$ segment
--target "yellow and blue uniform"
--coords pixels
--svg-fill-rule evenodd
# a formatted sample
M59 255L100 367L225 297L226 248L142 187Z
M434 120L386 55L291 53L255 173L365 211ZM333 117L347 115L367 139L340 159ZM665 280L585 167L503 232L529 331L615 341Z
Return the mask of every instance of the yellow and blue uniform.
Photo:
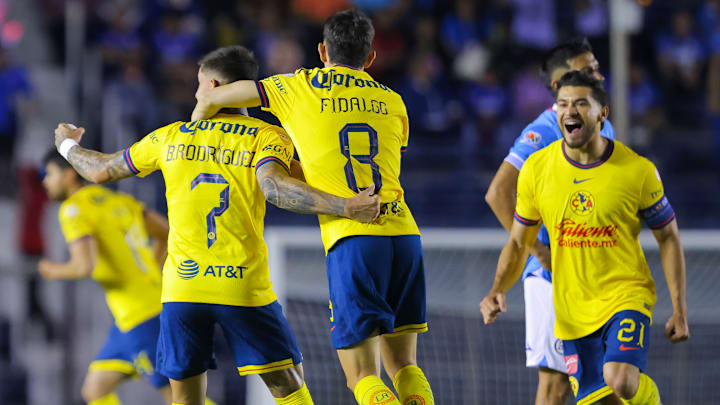
M549 232L553 273L553 296L556 314L555 335L564 341L565 360L579 404L590 403L612 393L602 380L602 365L609 361L627 362L635 365L642 370L646 363L652 310L656 300L655 285L638 239L643 219L651 229L660 229L673 221L675 215L665 195L659 175L654 165L618 141L609 140L605 154L600 161L585 165L571 159L565 152L564 141L560 140L530 156L520 171L515 219L525 225L535 225L542 220Z
M546 367L564 373L566 372L563 354L562 343L553 333L555 316L552 297L552 273L542 267L538 258L533 255L529 255L522 275L525 304L526 337L525 341L526 367ZM553 105L540 114L536 119L525 127L517 137L504 160L515 167L519 172L528 156L562 138L562 132L557 120L557 106ZM601 130L600 135L610 139L616 139L614 129L610 121L606 120ZM547 229L542 224L538 234L538 240L545 245L549 245L549 238Z
M291 367L301 361L298 345L282 313L269 278L266 246L262 238L264 225L265 198L254 174L257 168L269 162L275 162L287 169L293 157L293 146L283 129L240 114L219 114L211 119L192 122L178 122L156 130L124 151L127 166L140 177L161 169L165 180L170 230L167 259L163 271L161 330L158 346L158 368L171 379L184 379L214 367L212 348L213 325L217 322L222 327L235 356L240 374L262 373Z
M278 118L295 144L308 184L323 191L343 197L350 197L373 184L382 204L380 219L368 225L338 216L320 215L319 220L323 242L327 255L331 307L332 339L336 348L347 347L365 339L376 329L381 333L423 332L427 330L425 318L425 286L419 230L406 203L399 179L402 153L407 148L409 136L408 116L402 98L390 88L376 81L367 72L341 65L331 67L298 70L293 74L276 75L256 82L262 108ZM412 293L401 295L408 288L397 279L397 274L406 274ZM405 258L403 262L393 262L393 256Z
M159 267L154 258L145 227L142 204L130 196L112 191L99 186L89 185L78 190L62 203L59 213L61 227L68 244L86 237L93 237L97 245L97 263L90 276L105 290L106 301L114 320L104 346L90 366L90 370L118 371L127 374L146 374L153 386L160 387L168 384L167 378L154 372L155 358L159 325L161 277Z

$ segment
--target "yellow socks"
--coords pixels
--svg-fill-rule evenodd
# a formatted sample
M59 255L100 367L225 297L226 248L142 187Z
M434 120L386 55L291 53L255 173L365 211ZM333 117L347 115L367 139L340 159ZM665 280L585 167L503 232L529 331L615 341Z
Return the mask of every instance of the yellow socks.
M280 398L274 398L275 402L280 405L313 405L313 401L310 394L305 382L302 387L288 396Z
M205 400L205 405L217 405L217 403L212 400L213 399L207 398Z
M122 405L122 403L114 392L96 400L90 401L88 405Z
M354 389L354 394L357 402L361 405L401 405L400 403L392 392L383 382L378 376L371 375L363 378L357 383Z
M650 377L643 373L640 374L638 389L634 397L630 399L625 400L626 403L630 405L661 405L659 391L654 381Z
M401 405L434 405L434 398L429 384L422 370L418 367L414 365L409 365L398 371L393 380L393 384L400 398Z

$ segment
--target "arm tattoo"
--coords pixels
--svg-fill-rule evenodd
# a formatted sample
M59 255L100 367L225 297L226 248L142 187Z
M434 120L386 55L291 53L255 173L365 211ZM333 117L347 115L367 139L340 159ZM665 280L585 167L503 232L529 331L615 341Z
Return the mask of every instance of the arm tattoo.
M89 181L96 183L105 183L130 177L134 175L125 162L122 149L112 154L107 154L84 148L78 145L70 149L68 156L68 160L75 169L81 176Z
M302 214L315 214L340 215L344 213L345 199L312 188L305 183L290 177L278 164L270 162L257 169L257 175L261 189L269 202L280 208Z

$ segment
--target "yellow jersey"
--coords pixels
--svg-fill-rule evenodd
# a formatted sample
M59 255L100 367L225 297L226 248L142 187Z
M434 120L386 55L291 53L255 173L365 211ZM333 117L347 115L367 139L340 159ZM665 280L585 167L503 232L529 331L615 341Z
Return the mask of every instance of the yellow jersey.
M129 195L118 193L96 185L81 187L60 205L59 219L66 242L71 243L87 236L94 237L97 247L97 260L91 276L104 290L107 303L118 329L124 332L159 314L161 310L160 296L161 286L161 278L159 266L154 257L145 226L143 212L144 206Z
M319 215L322 238L326 252L341 238L356 235L381 235L386 236L419 234L419 230L404 200L404 192L400 184L401 154L407 146L409 134L408 117L403 100L396 92L376 81L364 71L344 66L335 66L328 68L300 69L293 74L276 75L256 82L262 109L275 114L294 142L308 184L325 192L348 198L373 184L383 204L380 218L374 223L368 224L356 222L339 216Z
M282 129L253 118L238 114L220 114L208 120L189 122L178 122L156 130L125 150L126 163L135 174L142 177L156 170L161 170L165 181L170 231L168 243L168 258L164 264L162 302L191 302L243 306L264 306L276 300L269 277L266 246L263 239L265 199L256 178L255 169L271 160L288 169L293 156L293 144Z
M654 165L618 141L611 141L602 159L595 163L584 165L571 159L565 152L564 141L559 140L529 157L519 174L515 220L530 226L542 221L549 232L553 279L553 296L556 313L555 334L558 338L567 340L580 338L598 330L616 313L623 310L636 310L652 318L652 309L656 301L655 284L638 240L642 219L652 228L659 229L672 221L675 215L665 196L659 175Z

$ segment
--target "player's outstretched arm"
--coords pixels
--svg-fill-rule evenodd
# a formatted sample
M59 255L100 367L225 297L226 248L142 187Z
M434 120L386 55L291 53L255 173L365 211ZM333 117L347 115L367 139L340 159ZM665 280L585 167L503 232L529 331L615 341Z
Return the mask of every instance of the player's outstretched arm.
M689 339L689 329L687 321L686 280L686 271L685 260L678 229L677 222L674 220L664 227L653 232L658 244L663 268L667 282L673 307L673 313L665 326L665 336L673 343L681 342Z
M38 264L38 269L43 277L50 280L57 279L72 279L88 277L91 275L96 263L97 253L97 247L95 239L92 236L88 235L74 241L69 245L70 255L70 260L67 262L56 262L45 259L40 260Z
M536 239L541 223L531 226L524 225L514 220L510 231L510 235L507 242L502 251L499 258L493 285L487 296L481 301L480 306L483 318L485 324L493 323L501 312L506 312L505 294L515 282L519 279L522 274L523 267L530 251Z
M338 215L362 222L368 223L373 221L378 217L380 210L380 201L378 195L373 195L374 184L354 197L348 199L336 196L316 189L303 182L291 177L285 169L279 163L269 162L256 169L256 176L260 186L267 200L277 207L301 214L313 214Z
M167 254L167 250L169 230L169 225L166 217L154 210L145 210L143 214L146 229L149 236L154 240L153 249L154 257L162 270Z
M197 103L192 114L192 120L195 121L212 117L222 108L232 108L255 107L260 106L260 99L255 82L251 80L241 80L235 82L209 89L205 91L198 91L196 94Z
M517 185L519 170L509 162L503 161L491 182L485 196L485 200L503 227L509 232L513 222L513 216L516 204ZM536 256L544 268L549 271L551 270L550 253L550 247L536 239L531 249L530 253Z
M85 131L85 128L77 128L65 123L60 123L55 130L55 144L58 149L73 167L82 177L91 182L102 184L123 179L134 175L125 161L122 150L111 154L107 154L84 148L77 144L81 139ZM65 151L64 148L70 148Z

